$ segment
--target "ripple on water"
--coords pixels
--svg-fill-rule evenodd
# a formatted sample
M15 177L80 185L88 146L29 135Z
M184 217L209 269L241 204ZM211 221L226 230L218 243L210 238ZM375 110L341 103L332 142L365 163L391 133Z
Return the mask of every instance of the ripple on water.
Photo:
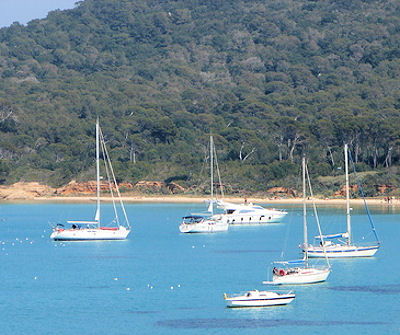
M234 254L241 253L271 253L282 252L279 250L254 250L248 249L246 250L214 250L215 253Z
M306 326L310 327L317 326L331 326L354 325L362 325L366 326L371 325L382 325L387 323L382 322L366 321L333 321L335 320L327 321L294 320L286 319L233 319L229 318L221 319L211 318L209 319L187 319L165 320L156 322L157 326L172 328L195 329L209 329L214 328L229 329L252 328L267 328L287 326Z
M400 292L400 285L396 284L394 285L370 286L342 286L326 287L327 289L337 291L362 292L381 294L399 294Z

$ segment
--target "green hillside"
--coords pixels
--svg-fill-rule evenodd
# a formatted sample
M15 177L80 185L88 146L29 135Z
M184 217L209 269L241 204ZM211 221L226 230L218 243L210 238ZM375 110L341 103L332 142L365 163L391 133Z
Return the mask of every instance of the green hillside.
M23 180L60 185L74 178L85 180L92 178L94 149L94 119L99 116L119 178L133 182L142 179L176 181L186 186L197 183L206 153L209 133L214 134L223 181L230 187L231 192L257 192L273 186L295 186L300 158L304 152L310 158L311 172L316 175L331 176L342 174L342 143L348 142L360 170L377 172L367 178L370 186L378 183L399 184L400 144L400 2L386 0L321 1L299 0L198 1L188 0L86 0L77 3L75 9L51 12L46 19L30 21L26 26L16 23L0 30L0 177L2 184Z

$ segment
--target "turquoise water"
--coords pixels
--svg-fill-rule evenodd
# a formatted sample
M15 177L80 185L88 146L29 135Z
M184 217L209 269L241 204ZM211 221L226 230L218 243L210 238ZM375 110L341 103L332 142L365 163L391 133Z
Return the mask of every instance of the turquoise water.
M271 261L280 258L282 249L290 259L297 257L297 246L301 242L302 216L300 207L285 206L290 213L283 223L260 226L233 227L229 232L207 235L186 235L179 233L178 226L181 217L190 210L203 210L203 205L171 204L128 204L127 210L134 229L128 241L114 242L81 242L63 243L49 241L50 224L61 223L68 219L90 219L93 214L93 206L88 204L3 204L0 208L0 286L1 334L227 334L341 334L400 334L400 242L400 212L392 209L371 208L378 233L383 244L374 258L332 261L333 272L326 283L294 287L297 297L293 303L286 306L257 309L227 309L222 298L223 293L235 293L251 289L268 289L260 283L267 278L267 270ZM342 208L322 208L319 214L326 233L343 229L345 220ZM354 233L362 236L368 232L368 224L361 210L355 209L353 213Z

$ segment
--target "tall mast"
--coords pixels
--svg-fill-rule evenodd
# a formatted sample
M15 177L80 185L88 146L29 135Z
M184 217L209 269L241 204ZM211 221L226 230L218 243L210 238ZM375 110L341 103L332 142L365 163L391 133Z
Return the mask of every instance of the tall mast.
M346 143L344 146L345 164L345 168L346 188L346 207L347 227L347 232L348 236L347 240L347 244L351 245L351 221L350 210L349 191L349 180L348 161L348 146Z
M99 118L97 118L96 123L96 177L97 197L97 206L95 220L98 221L98 225L100 228L100 166L99 162L100 154L99 139L100 141L99 130Z
M308 236L307 227L307 222L306 201L306 161L304 156L303 155L302 162L302 167L303 187L303 243L305 254L305 258L306 264L307 266L308 258L308 239L307 234Z
M213 178L213 150L214 146L213 141L213 137L211 134L210 139L210 166L211 184L210 183L211 191L211 213L213 216L213 187L214 183Z

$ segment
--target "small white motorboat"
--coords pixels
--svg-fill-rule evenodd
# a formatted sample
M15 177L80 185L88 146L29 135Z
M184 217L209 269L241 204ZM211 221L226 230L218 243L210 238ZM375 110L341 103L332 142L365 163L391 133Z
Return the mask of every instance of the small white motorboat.
M272 291L263 291L253 290L249 291L242 295L233 295L229 298L224 292L224 298L227 304L227 307L233 308L234 307L265 307L270 306L285 305L291 303L295 298L295 294L291 291L284 293L280 293Z

